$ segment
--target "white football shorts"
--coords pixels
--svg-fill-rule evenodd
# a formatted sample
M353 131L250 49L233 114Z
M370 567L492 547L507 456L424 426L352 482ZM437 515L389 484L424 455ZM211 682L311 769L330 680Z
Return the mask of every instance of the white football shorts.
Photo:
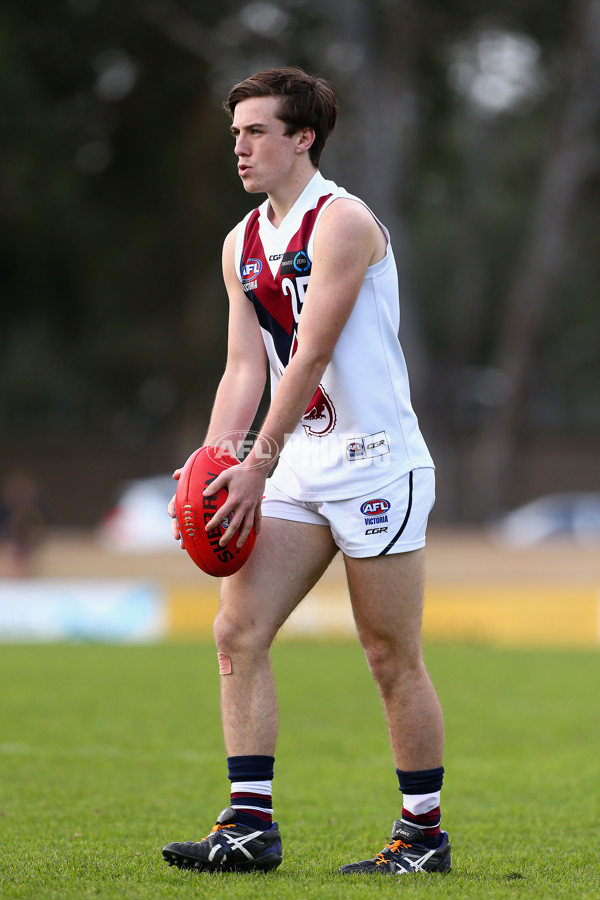
M328 526L338 547L349 557L368 557L412 551L424 547L427 520L435 501L435 472L433 468L417 468L375 492L350 499L313 502L294 500L281 491L268 478L262 506L262 516Z

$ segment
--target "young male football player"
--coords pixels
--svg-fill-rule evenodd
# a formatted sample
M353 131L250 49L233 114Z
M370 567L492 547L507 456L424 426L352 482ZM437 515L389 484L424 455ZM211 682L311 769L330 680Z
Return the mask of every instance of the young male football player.
M253 524L261 534L246 566L223 581L220 608L214 626L221 678L222 719L231 787L230 803L206 839L169 843L162 851L169 864L202 870L269 870L282 862L281 836L273 817L271 788L278 725L275 689L269 654L275 635L340 550L343 554L352 608L361 644L383 701L403 804L389 843L374 858L341 866L341 873L400 874L450 870L450 844L440 825L440 792L442 785L443 722L439 703L421 656L425 528L434 499L434 467L411 406L406 368L398 337L399 309L397 275L388 232L363 202L323 177L318 169L321 152L336 122L337 101L329 84L292 67L262 71L233 87L227 102L240 178L247 192L267 196L224 240L223 272L230 305L227 365L216 395L205 444L217 446L234 431L243 439L252 425L264 387L267 360L270 368L272 403L252 450L240 465L223 471L208 490L211 494L226 485L229 499L206 526L208 532L227 516L231 519L222 543L245 541Z

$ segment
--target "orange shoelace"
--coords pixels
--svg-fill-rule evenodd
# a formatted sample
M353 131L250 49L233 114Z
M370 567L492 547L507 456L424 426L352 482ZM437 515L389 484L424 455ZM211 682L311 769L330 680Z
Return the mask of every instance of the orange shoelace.
M206 840L210 835L211 834L219 831L224 829L233 827L233 824L215 824L211 830L210 834L205 837L203 840Z
M391 853L395 853L402 848L409 849L412 845L404 843L402 840L396 840L391 843L386 845L382 851L375 858L376 865L380 865L389 862L385 855L386 851L390 851Z

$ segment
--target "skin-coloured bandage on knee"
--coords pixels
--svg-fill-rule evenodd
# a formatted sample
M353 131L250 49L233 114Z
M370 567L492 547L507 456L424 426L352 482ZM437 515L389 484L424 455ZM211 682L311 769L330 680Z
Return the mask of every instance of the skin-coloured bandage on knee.
M224 653L218 652L219 671L221 675L228 675L232 673L232 666L230 657Z

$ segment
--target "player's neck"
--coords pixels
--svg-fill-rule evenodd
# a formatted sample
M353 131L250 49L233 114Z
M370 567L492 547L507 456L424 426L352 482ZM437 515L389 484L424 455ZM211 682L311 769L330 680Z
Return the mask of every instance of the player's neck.
M278 228L318 170L311 166L305 167L276 189L268 193L269 204L268 215L269 220L274 227Z

